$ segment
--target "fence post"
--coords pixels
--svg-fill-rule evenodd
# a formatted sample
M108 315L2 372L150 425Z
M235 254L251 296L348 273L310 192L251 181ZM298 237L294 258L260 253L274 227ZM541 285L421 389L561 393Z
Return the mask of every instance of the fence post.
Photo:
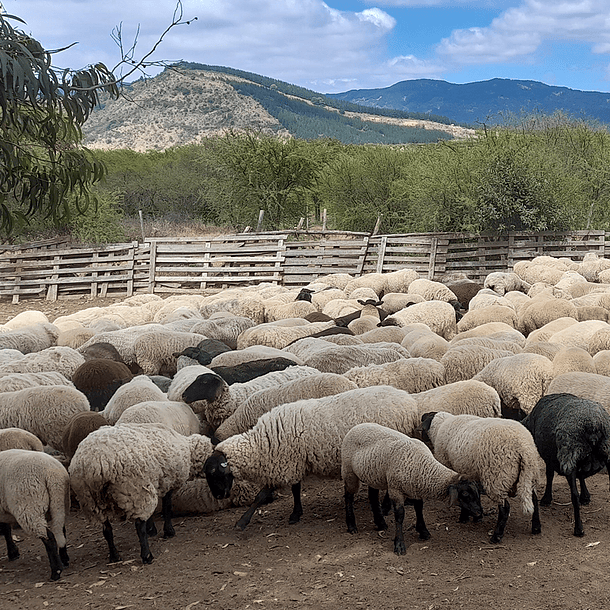
M264 210L261 209L259 212L258 222L257 225L256 232L260 232L262 226L264 215Z

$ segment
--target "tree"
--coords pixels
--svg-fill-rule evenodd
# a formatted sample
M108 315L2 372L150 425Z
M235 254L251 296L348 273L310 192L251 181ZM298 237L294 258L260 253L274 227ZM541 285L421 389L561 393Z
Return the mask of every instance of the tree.
M123 82L133 73L162 62L151 62L147 60L171 28L191 21L182 21L182 6L178 1L171 23L150 51L139 60L134 58L137 39L128 50L123 47L120 27L115 29L113 36L120 48L121 60L111 71L102 62L79 70L54 68L51 57L62 50L46 51L39 42L11 23L25 23L17 16L0 13L0 231L9 234L16 220L43 214L57 221L70 215L69 198L75 199L77 212L85 211L92 197L90 186L103 177L105 169L103 164L81 145L82 137L81 127L99 101L99 94L104 92L115 98L120 95ZM130 68L119 77L115 75L126 66Z

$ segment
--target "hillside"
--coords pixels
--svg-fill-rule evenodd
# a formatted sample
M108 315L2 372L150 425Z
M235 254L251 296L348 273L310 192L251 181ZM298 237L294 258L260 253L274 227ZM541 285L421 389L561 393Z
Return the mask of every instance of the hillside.
M480 122L501 123L506 116L535 112L546 114L562 111L577 118L591 119L610 124L610 93L574 90L564 87L550 86L540 82L497 78L492 80L462 84L453 84L441 80L419 79L399 82L387 88L354 90L326 96L333 99L386 109L394 109L408 112L431 113L449 116L457 123L475 124Z
M259 76L223 68L191 64L175 69L168 69L154 78L138 81L129 86L124 96L117 100L107 100L95 110L84 126L85 145L91 148L104 149L130 148L137 151L160 150L173 146L199 142L204 138L222 135L228 130L254 129L284 137L293 136L308 139L323 137L335 138L345 143L386 143L390 144L426 142L472 135L472 130L451 124L449 119L438 117L442 122L424 120L422 116L399 112L376 113L375 109L361 109L356 105L329 99L320 94Z

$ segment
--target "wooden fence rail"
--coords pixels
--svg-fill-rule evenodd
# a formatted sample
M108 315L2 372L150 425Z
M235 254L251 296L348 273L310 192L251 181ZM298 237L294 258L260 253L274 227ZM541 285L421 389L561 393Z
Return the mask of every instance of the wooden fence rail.
M610 234L603 231L537 232L514 232L500 236L440 233L368 236L361 234L315 238L311 235L283 233L229 235L212 238L160 238L96 248L69 248L62 244L29 244L20 250L14 246L0 247L0 297L10 298L15 302L24 297L42 297L51 300L76 296L127 296L137 293L189 293L263 282L293 286L304 285L323 275L334 273L358 274L376 272L389 272L406 268L414 269L421 277L438 280L447 273L462 272L473 280L482 281L490 272L511 270L515 262L543 255L569 258L578 262L589 252L610 257Z

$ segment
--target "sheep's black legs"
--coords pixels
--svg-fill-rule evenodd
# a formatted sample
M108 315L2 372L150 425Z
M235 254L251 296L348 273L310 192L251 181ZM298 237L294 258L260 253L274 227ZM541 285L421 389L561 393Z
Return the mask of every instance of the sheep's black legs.
M541 525L539 513L539 504L536 492L533 489L532 494L532 498L534 510L532 517L532 525L531 534L541 534Z
M301 500L301 482L292 485L292 492L294 505L293 506L293 511L289 518L289 524L295 524L299 522L302 515L303 511Z
M0 523L0 533L4 536L6 543L7 549L7 553L9 561L13 561L19 558L19 552L17 547L12 537L10 524L6 523Z
M554 475L554 467L548 464L546 466L546 486L544 494L539 503L543 506L547 506L551 504L552 500L552 486Z
M382 514L385 516L389 515L390 512L392 508L392 504L389 496L389 492L387 491L386 490L381 506Z
M580 493L579 500L581 505L585 506L590 504L591 497L586 485L585 481L585 477L579 477L580 487Z
M580 504L578 491L576 483L576 476L574 472L570 475L566 476L570 489L571 499L574 511L574 518L575 522L574 527L574 535L580 537L584 536L584 531L580 511Z
M381 531L387 529L387 525L382 512L382 509L379 502L379 490L369 487L368 490L368 496L369 502L373 515L375 525L377 530Z
M415 528L419 535L420 540L427 540L430 538L430 534L425 524L423 514L423 500L412 500L414 508L416 515L416 523Z
M262 505L268 503L272 500L274 488L270 487L264 487L257 495L254 501L247 511L241 517L236 524L236 526L243 530L247 527L255 511Z
M394 504L395 528L394 548L394 552L399 555L404 555L406 552L406 548L404 540L403 526L405 511L404 504L399 504L401 505Z
M103 535L108 545L109 551L109 562L113 563L121 561L120 555L119 554L114 543L113 530L110 522L107 518L103 525Z
M153 556L150 550L148 541L147 526L147 521L139 518L135 520L135 527L138 537L140 543L142 563L146 564L150 564L153 560Z
M175 537L175 530L171 521L172 517L172 489L162 498L162 514L164 522L163 532L163 537L166 538Z
M498 518L495 529L491 537L490 542L493 543L498 543L502 540L504 533L505 528L509 517L510 511L510 506L508 500L505 500L503 504L498 504Z
M146 532L149 537L153 537L157 535L157 529L154 520L153 515L146 520Z
M47 528L46 533L48 537L40 537L46 549L47 555L49 560L51 571L50 579L54 581L59 579L63 569L63 565L59 555L59 552L56 539L53 533Z
M354 509L354 494L349 492L345 491L344 497L345 501L346 523L348 531L351 535L358 532L355 516Z

